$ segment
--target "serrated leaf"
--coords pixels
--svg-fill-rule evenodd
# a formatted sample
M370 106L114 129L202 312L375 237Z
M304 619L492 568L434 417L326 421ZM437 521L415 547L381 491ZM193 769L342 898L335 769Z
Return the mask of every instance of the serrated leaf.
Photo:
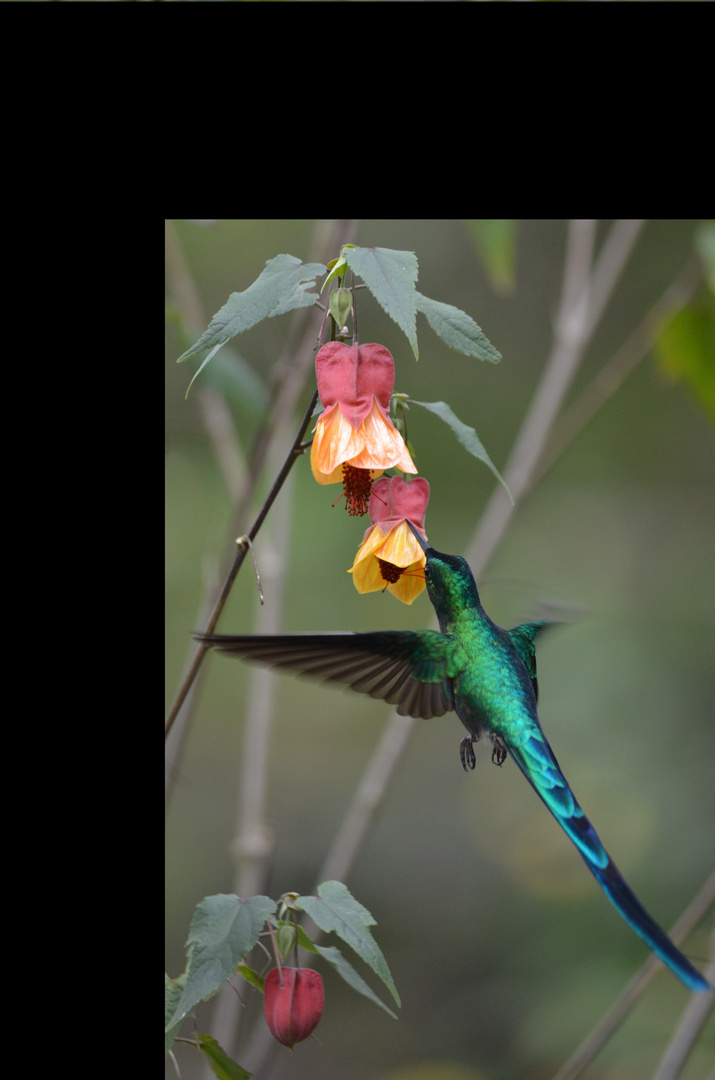
M314 946L314 951L320 954L327 962L331 964L340 976L354 989L372 1001L383 1009L391 1016L397 1020L396 1014L385 1005L336 947L328 947Z
M199 1034L198 1039L199 1047L207 1059L212 1070L219 1080L250 1080L253 1074L244 1069L227 1055L215 1038Z
M331 880L318 886L318 896L301 896L295 902L296 906L307 913L321 930L328 932L335 932L370 966L386 985L399 1005L400 1000L385 958L373 937L368 927L376 924L369 911L354 898L343 883Z
M172 1018L176 1011L176 1007L182 995L186 981L186 972L174 980L165 974L165 1054L170 1050L178 1030L179 1022L173 1023ZM170 1022L171 1026L167 1026Z
M498 363L502 358L478 325L470 316L455 306L433 300L416 291L417 309L425 314L431 328L449 347L469 356L493 363Z
M190 947L186 986L176 1009L167 1026L174 1026L200 1001L213 995L257 941L266 919L275 912L276 903L266 896L253 897L245 901L232 894L219 894L203 899L196 909L187 943Z
M445 402L422 402L408 399L409 404L420 405L439 417L450 427L461 444L474 456L487 465L505 489L513 504L513 499L508 487L489 457L475 430L462 422Z
M267 317L272 318L286 313L297 308L313 306L317 300L317 294L307 291L316 284L313 278L310 281L302 283L298 286L292 296L277 306L268 313Z
M412 252L380 248L366 248L356 247L342 249L349 266L363 281L385 311L405 333L417 359L418 349L416 331L416 294L415 285L418 275L418 263L416 255Z
M209 326L196 343L180 356L178 362L183 362L203 350L219 348L234 336L249 329L264 319L300 307L314 304L318 298L317 294L305 292L309 287L315 284L315 277L326 273L326 266L317 263L305 264L299 259L289 254L281 254L267 261L264 269L256 280L245 291L232 293L226 303L213 317Z

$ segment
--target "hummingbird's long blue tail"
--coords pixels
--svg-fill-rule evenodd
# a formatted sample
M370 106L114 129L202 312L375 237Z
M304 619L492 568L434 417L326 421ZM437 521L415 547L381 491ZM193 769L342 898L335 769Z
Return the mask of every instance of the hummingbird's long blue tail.
M712 988L645 909L631 890L603 846L597 834L575 798L540 728L535 725L517 746L506 742L511 755L526 778L573 842L608 898L623 918L685 985L692 990L705 991Z

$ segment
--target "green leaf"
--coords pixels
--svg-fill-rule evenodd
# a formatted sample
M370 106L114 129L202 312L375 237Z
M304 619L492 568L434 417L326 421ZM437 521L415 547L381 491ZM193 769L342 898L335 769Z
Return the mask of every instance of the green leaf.
M473 219L468 223L476 246L496 291L503 293L511 291L515 285L516 244L517 222L512 219Z
M313 950L321 955L351 987L372 1001L383 1009L391 1016L397 1020L396 1014L385 1005L336 947L328 947L314 946Z
M200 1049L206 1057L213 1072L220 1080L249 1080L253 1074L244 1069L226 1054L215 1038L199 1034L198 1039Z
M464 312L452 305L432 300L416 291L417 309L425 315L432 329L449 347L469 356L493 363L497 363L503 358L486 337L479 326Z
M355 248L343 248L343 254L349 266L363 281L385 311L398 325L406 335L417 359L418 349L416 331L416 292L415 285L418 275L418 263L416 255L412 252L380 248Z
M197 342L180 356L178 362L183 362L203 350L219 348L233 337L249 329L264 319L304 306L309 306L317 302L317 294L305 291L315 283L316 276L324 274L327 268L319 263L305 264L296 257L286 254L281 254L267 261L264 269L258 278L244 291L232 293L226 303L213 317L207 329Z
M661 369L672 378L682 380L711 419L715 421L715 300L709 293L702 300L692 303L678 311L663 327L655 343L655 350Z
M295 902L297 908L303 909L324 932L336 932L372 969L383 980L399 1006L400 1000L385 958L373 937L368 927L376 924L370 913L351 894L345 885L336 881L322 883L318 888L318 896L301 896Z
M184 990L186 979L186 973L173 980L165 974L165 1054L170 1050L178 1030L179 1023L173 1023L172 1018L176 1011L176 1007Z
M297 926L298 943L299 947L311 953L317 953L317 947L309 937L301 925Z
M244 962L240 962L237 966L236 971L242 978L257 990L262 993L264 992L265 979L262 975L251 968Z
M420 405L439 417L450 427L461 444L474 456L487 465L505 489L513 504L513 499L508 487L489 457L475 430L462 422L445 402L422 402L407 398L410 404Z
M244 901L232 894L220 894L203 899L198 905L193 919L187 944L190 948L186 985L174 1014L167 1023L167 1029L176 1024L200 1001L209 997L218 991L227 977L234 972L238 964L257 941L266 919L275 912L276 903L268 897L257 896Z
M337 278L342 278L346 272L347 264L345 258L341 256L334 260L328 264L328 273L321 287L321 295L325 288L329 283Z

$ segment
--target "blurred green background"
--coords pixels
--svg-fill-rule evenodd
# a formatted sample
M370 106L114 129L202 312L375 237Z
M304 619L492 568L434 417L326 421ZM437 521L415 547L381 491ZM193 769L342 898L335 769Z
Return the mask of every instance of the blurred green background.
M715 459L712 420L686 386L666 375L650 353L572 443L519 509L479 583L484 606L504 626L524 620L543 601L577 606L580 618L546 636L538 650L541 723L577 796L630 885L661 924L670 926L713 870L715 849L715 664ZM576 851L510 762L496 770L482 745L475 773L465 774L457 758L461 724L450 717L417 724L378 818L345 884L378 921L375 930L403 1000L396 1022L323 968L327 1006L314 1040L277 1052L260 1076L390 1080L535 1080L552 1075L605 1011L648 953L604 898ZM360 341L381 341L396 357L396 388L419 400L444 400L477 432L497 467L502 469L549 352L561 284L567 224L558 220L518 221L512 288L494 287L467 222L443 219L360 221L353 242L417 252L420 292L466 310L504 356L500 366L487 365L449 351L421 319L419 363L398 328L367 294L359 302ZM256 406L291 325L291 315L269 320L233 341L213 373L210 365L184 397L197 363L175 364L187 344L178 319L168 318L166 348L166 695L170 705L189 656L205 590L215 596L232 521L231 498L206 431L200 391L212 382L226 390L241 446L248 453L259 417ZM268 814L276 845L267 894L313 891L318 870L391 711L378 701L277 675ZM210 655L200 682L190 732L177 770L166 817L167 973L176 977L184 968L184 944L195 905L206 895L233 891L235 838L246 697L254 668ZM426 592L409 609L386 593L359 597L347 572L367 523L330 506L340 490L314 484L307 457L299 462L255 546L268 607L278 602L274 574L287 535L283 630L417 628L435 625ZM233 291L244 290L278 252L312 260L322 225L309 219L167 223L171 315L181 273L205 325ZM696 221L659 220L644 227L567 400L577 398L691 258ZM412 410L410 432L420 471L433 486L426 527L434 547L459 554L466 549L496 481L433 415ZM586 1075L614 1080L650 1075L687 998L674 976L664 972ZM253 632L258 608L254 574L246 561L218 627L225 632ZM715 1053L713 1018L682 1076L702 1078ZM315 386L309 377L281 444L284 454ZM178 1049L183 1080L207 1075L197 1053ZM686 944L689 956L705 959L712 916ZM249 527L275 475L276 461L267 467L242 532ZM231 391L232 366L243 363L256 379ZM198 1030L211 1034L213 1001L198 1008ZM245 989L249 1033L257 995ZM355 960L362 974L386 1001L381 984Z

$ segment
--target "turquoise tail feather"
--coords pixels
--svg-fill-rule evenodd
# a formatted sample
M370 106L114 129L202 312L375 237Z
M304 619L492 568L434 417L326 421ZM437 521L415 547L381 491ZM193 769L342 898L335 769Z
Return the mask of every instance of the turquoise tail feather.
M603 846L597 834L575 798L540 728L535 726L520 745L507 745L512 757L528 781L578 849L582 857L610 901L626 922L690 990L705 991L712 988L645 909L629 887Z

